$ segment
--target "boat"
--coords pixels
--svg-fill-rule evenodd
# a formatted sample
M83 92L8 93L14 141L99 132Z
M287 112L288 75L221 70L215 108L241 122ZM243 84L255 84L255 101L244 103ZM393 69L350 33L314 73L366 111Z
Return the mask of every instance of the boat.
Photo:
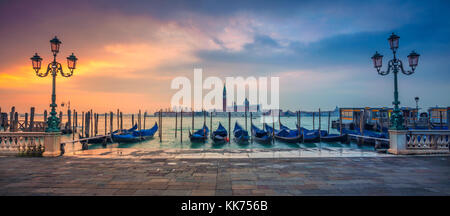
M319 130L318 129L310 130L303 127L298 127L298 124L297 126L300 130L300 134L304 134L313 133L319 134ZM329 133L325 130L320 130L320 136L327 136L328 134Z
M237 143L244 143L249 141L250 137L248 133L248 131L244 130L236 121L235 126L233 132L234 138Z
M320 142L320 139L319 132L315 130L313 132L312 130L310 131L302 130L302 133L303 137L302 141L307 143L310 142Z
M329 142L346 142L348 137L348 135L346 134L341 134L343 135L337 134L329 134L325 136L321 136L320 138L320 141Z
M158 129L158 125L155 121L155 125L152 128L143 130L133 130L134 127L128 130L122 130L122 133L113 133L111 136L114 142L138 142L144 140L146 140L152 138Z
M252 124L251 127L251 131L252 139L257 142L262 143L271 143L272 139L272 135L267 131L259 129L259 128Z
M364 136L376 138L382 138L387 139L389 138L388 133L383 132L383 133L366 130L363 130L363 132ZM342 128L342 133L362 136L362 133L358 130L351 130Z
M191 135L191 131L189 131L189 137L192 143L193 142L203 142L207 140L209 131L208 127L204 124L203 127L192 134Z
M131 133L137 129L138 127L136 123L132 128L128 129L121 130L117 130L112 132L111 138L105 137L106 136L98 137L91 137L88 141L87 139L87 143L92 144L104 143L113 141L112 136L112 135L127 134ZM79 136L79 139L90 138L87 136L83 136L81 132L78 136ZM86 143L86 139L85 141L79 141L82 143Z
M133 130L132 135L136 137L140 137L140 140L146 140L152 138L153 138L154 134L157 132L158 128L157 122L155 122L154 126L152 128L148 129L134 131Z
M97 137L93 136L95 137L90 137L90 138L91 139L81 141L79 142L83 144L87 142L87 143L91 144L95 144L111 142L112 141L110 137L106 136ZM79 134L79 139L89 138L89 137L83 137L82 134Z
M223 127L221 123L219 121L219 125L217 129L211 133L211 138L214 142L215 143L223 143L228 141L228 134L227 130Z
M300 142L302 138L302 135L298 133L298 130L291 130L285 127L280 130L275 130L267 124L264 124L264 128L270 133L274 134L274 137L275 139L283 142L294 143Z
M131 133L136 130L137 130L138 126L136 123L132 128L128 129L116 130L111 133L114 134L120 134Z

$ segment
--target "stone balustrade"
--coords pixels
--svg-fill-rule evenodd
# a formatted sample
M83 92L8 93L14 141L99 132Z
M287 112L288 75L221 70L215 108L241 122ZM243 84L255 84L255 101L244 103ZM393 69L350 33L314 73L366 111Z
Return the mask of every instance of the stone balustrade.
M450 130L409 130L406 134L406 149L427 149L448 150L450 141Z
M5 155L33 154L42 154L44 151L46 132L0 132L0 154Z
M446 153L450 153L449 145L450 143L450 130L389 130L390 138L390 147L388 152L395 154L427 154Z

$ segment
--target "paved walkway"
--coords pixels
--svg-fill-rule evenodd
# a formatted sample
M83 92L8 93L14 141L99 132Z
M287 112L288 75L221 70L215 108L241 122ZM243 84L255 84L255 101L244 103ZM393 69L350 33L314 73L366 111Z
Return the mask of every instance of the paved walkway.
M450 156L409 156L367 157L263 158L174 158L142 157L146 154L140 150L141 155L124 157L99 155L86 153L82 155L51 158L0 157L0 195L450 195Z

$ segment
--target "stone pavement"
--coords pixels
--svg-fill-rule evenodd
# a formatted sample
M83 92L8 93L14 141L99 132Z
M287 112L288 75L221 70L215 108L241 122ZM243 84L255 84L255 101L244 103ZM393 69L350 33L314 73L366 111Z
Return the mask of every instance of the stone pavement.
M100 157L91 153L78 156L68 156L53 158L0 157L0 195L446 195L450 195L450 156L401 156L379 157L319 157L307 158L303 157L291 158L184 158L171 157L167 158L147 157Z

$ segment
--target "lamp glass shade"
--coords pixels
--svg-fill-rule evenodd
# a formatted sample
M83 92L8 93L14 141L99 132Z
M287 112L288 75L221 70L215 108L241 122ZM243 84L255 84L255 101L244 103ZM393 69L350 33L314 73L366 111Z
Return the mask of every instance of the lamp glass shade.
M42 58L36 53L33 57L29 58L33 61L32 62L33 69L38 70L42 67L41 66Z
M50 39L51 47L51 51L55 54L59 52L60 45L62 42L55 36L51 41Z
M68 68L72 70L76 68L76 63L78 59L77 60L76 55L75 57L73 53L71 53L73 54L68 57L67 58Z
M400 37L396 35L393 32L392 35L388 38L389 44L391 49L395 51L398 49L399 45L399 39Z
M418 64L418 60L420 55L413 51L408 55L408 59L410 67L415 68Z
M382 61L383 55L380 55L377 51L372 57L373 63L375 68L381 68L382 66Z

